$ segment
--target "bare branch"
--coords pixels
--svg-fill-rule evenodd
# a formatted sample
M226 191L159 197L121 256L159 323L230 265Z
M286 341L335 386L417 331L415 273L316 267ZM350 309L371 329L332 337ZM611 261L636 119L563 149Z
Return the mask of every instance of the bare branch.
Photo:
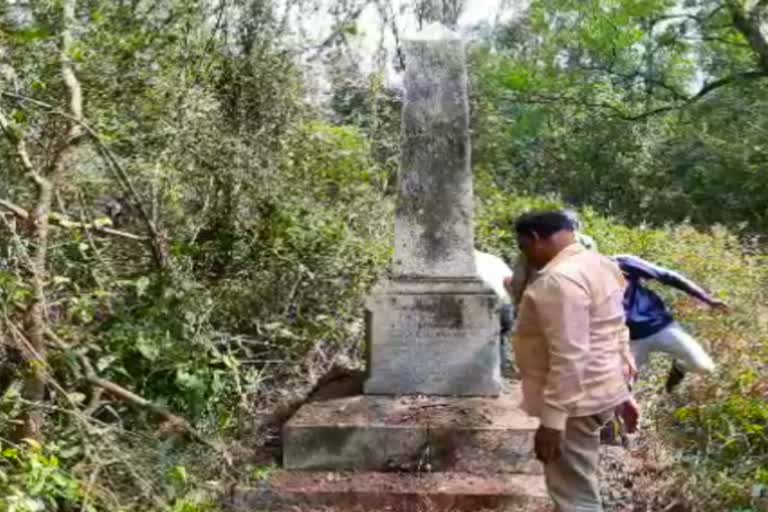
M142 237L134 234L118 230L97 222L71 221L68 217L55 213L50 213L48 219L49 224L65 228L70 228L90 230L107 235L143 242L146 241L146 237ZM29 219L29 213L21 207L7 200L0 199L0 207L9 211L21 219L25 220Z
M17 217L24 220L28 219L28 212L24 209L16 205L9 201L0 198L0 207L4 208L9 211Z
M14 147L17 156L26 174L28 174L38 186L44 186L45 182L45 178L41 176L33 164L26 147L26 140L14 130L4 112L0 108L0 128L8 140Z
M155 224L144 207L143 202L138 192L132 183L126 171L111 151L95 131L88 127L86 129L95 142L99 151L103 158L108 161L116 175L130 194L134 204L138 211L150 235L150 246L155 262L160 269L166 269L168 256L163 238L160 233Z
M344 34L350 24L356 22L368 4L364 3L352 11L351 11L333 27L332 32L315 48L314 53L310 58L310 60L314 60L320 57L324 51L340 39L344 40Z
M536 95L524 97L516 96L511 96L510 100L524 104L551 104L558 103L613 111L613 116L626 121L640 121L653 116L685 108L701 100L714 91L723 87L740 81L767 78L768 74L762 70L754 70L730 75L706 84L694 95L686 97L683 101L655 108L636 114L632 114L615 105L605 102L597 102L575 97L562 96Z
M663 89L669 92L675 100L682 101L687 101L689 98L684 94L677 90L674 86L670 85L663 81L649 76L645 73L641 71L636 71L632 73L623 73L613 70L613 66L606 67L597 65L580 65L581 68L590 71L596 71L605 73L608 75L619 78L629 82L640 79L647 83L650 83Z
M688 101L689 103L700 99L714 90L727 85L740 81L756 79L760 79L768 77L768 70L754 70L730 75L706 84L693 96Z
M62 32L62 42L60 55L63 80L68 90L70 102L70 112L77 124L70 128L70 144L79 134L81 129L79 125L83 118L82 92L80 84L74 73L71 56L72 48L72 28L75 24L75 12L76 0L69 0L64 2L63 10L65 28Z
M398 61L397 62L401 71L405 71L406 64L401 41L400 33L391 0L383 1L385 0L377 0L377 6L384 22L389 24L395 44L395 50Z

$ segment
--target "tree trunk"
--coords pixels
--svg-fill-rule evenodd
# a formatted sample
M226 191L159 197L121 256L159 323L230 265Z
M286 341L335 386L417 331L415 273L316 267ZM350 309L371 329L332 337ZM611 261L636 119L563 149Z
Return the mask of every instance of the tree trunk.
M45 338L47 315L45 288L48 277L48 252L49 218L55 189L70 165L75 146L82 135L82 95L80 85L75 75L70 55L72 44L72 27L75 21L76 0L65 0L63 4L63 19L60 49L61 74L69 96L70 119L65 140L60 144L45 173L40 173L34 167L25 165L37 188L36 204L28 221L27 232L32 245L29 264L33 283L33 294L25 313L25 334L27 366L21 395L27 402L17 434L21 437L41 439L44 418L41 406L45 399L47 366ZM22 140L19 147L23 148Z
M43 415L39 405L45 400L45 381L46 351L44 335L46 323L45 286L47 278L47 248L49 225L48 219L53 195L53 188L49 180L42 180L38 185L37 206L28 221L29 238L34 241L30 256L30 271L33 282L33 295L25 316L25 337L28 342L24 384L21 396L29 403L23 416L18 437L40 439L43 422Z

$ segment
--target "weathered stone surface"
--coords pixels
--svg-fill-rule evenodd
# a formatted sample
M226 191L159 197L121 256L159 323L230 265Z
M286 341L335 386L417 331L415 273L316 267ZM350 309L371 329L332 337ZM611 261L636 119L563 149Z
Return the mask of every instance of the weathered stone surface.
M395 252L394 273L398 276L474 277L473 191L470 161L470 140L467 80L464 44L458 37L435 40L413 40L404 42L408 62L405 77L405 95L402 118L403 138L398 200L395 225Z
M364 388L366 394L412 394L474 396L497 396L501 389L499 330L495 295L477 279L431 279L397 280L374 293L368 302L368 376Z
M255 488L235 488L224 504L229 510L247 512L273 511L278 509L307 510L313 507L332 507L337 510L405 512L442 511L463 511L494 510L510 512L544 512L549 502L542 476L532 475L500 475L485 476L457 473L434 473L412 474L384 473L345 473L279 472Z
M466 60L464 44L458 36L448 31L406 41L407 69L405 79L405 98L402 117L402 159L398 182L399 190L395 224L394 279L379 286L368 302L367 320L369 377L363 387L366 394L413 394L475 396L496 396L500 390L499 322L496 307L496 297L477 275L474 256L473 201Z
M536 473L542 471L533 454L533 436L538 423L519 409L520 395L519 386L512 386L499 398L455 398L403 396L393 397L361 395L306 403L283 428L283 463L285 468L298 470L449 471L491 474Z

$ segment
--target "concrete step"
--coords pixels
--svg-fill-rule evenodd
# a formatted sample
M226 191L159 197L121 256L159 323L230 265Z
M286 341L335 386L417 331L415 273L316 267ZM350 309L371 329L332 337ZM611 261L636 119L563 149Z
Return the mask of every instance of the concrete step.
M512 473L541 474L541 467L533 454L533 437L538 423L518 408L521 398L519 385L508 385L499 398L469 398L409 396L393 397L356 394L342 397L322 393L313 401L304 404L283 427L283 465L285 469L304 470L406 471L421 472L455 471L479 474Z
M483 476L464 473L384 473L368 472L348 473L280 471L255 487L234 489L226 509L237 512L332 510L362 512L386 511L391 512L455 512L488 510L510 512L544 512L550 510L543 477L536 475L503 475Z

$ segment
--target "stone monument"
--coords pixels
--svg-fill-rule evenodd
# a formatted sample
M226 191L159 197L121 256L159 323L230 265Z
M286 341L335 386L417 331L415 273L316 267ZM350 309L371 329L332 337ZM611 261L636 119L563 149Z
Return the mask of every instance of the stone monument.
M458 36L444 29L431 29L407 42L402 158L395 226L395 254L392 279L378 284L367 304L368 358L367 377L331 382L317 392L293 414L282 430L284 472L277 472L259 487L233 492L234 510L274 509L276 496L286 508L305 505L330 506L343 510L384 510L406 512L423 509L456 511L490 509L511 511L547 502L540 465L533 455L533 436L538 422L519 410L521 395L519 383L509 382L502 386L496 296L475 273L473 247L473 199L465 48Z
M402 120L402 152L395 225L395 254L392 280L378 284L368 302L368 377L363 388L366 394L400 395L405 394L472 396L496 396L501 390L499 330L495 296L478 277L474 264L473 203L467 75L464 44L458 35L436 24L405 43L407 65Z

